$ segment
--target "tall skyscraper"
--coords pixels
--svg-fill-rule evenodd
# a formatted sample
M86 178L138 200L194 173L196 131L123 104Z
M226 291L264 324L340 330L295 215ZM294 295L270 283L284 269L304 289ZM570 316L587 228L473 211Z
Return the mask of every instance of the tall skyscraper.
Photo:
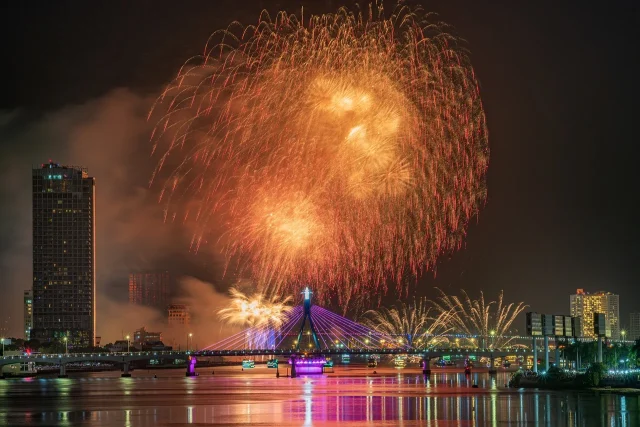
M627 339L636 340L640 339L640 312L631 312L630 315L629 331L628 332Z
M158 308L164 311L168 305L171 277L169 272L166 271L162 272L154 272L132 273L129 276L129 303L137 305L141 305Z
M570 306L571 316L582 318L582 323L583 327L582 336L595 338L594 329L594 313L602 313L606 314L607 331L610 331L609 336L615 340L620 339L619 299L619 296L611 293L601 291L591 294L586 292L582 289L577 289L576 294L570 296Z
M24 293L23 303L24 303L24 340L30 340L31 336L31 331L33 327L33 294L32 290L25 290Z
M50 162L32 170L33 256L33 326L31 337L44 342L66 338L72 346L91 346L95 344L96 304L95 258L95 179L89 176L85 168L61 165Z

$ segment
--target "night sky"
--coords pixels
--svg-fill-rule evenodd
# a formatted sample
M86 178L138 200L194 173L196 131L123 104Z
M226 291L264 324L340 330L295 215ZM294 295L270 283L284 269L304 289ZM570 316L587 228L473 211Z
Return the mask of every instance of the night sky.
M486 2L457 0L421 2L427 10L437 12L467 43L480 85L489 127L490 157L487 204L470 227L463 249L439 261L436 278L430 272L411 288L416 295L434 296L434 285L452 293L464 287L475 297L481 289L491 299L504 288L506 301L525 301L534 312L569 313L569 294L581 287L588 291L607 290L621 295L622 326L627 325L629 311L640 311L640 299L636 290L640 279L640 229L638 222L637 128L640 22L637 2ZM234 20L255 23L261 9L297 11L302 4L306 13L333 11L345 1L215 1L6 2L1 6L5 77L0 105L0 195L5 209L0 215L0 319L17 335L22 317L21 295L30 285L30 266L29 194L20 196L19 191L29 191L31 165L53 159L68 164L65 153L74 153L73 162L88 164L78 152L92 152L90 137L81 151L66 148L64 134L76 138L85 118L97 122L104 110L126 122L128 113L143 121L152 100L188 57L200 53L210 34ZM136 122L130 126L136 130L125 159L112 158L121 165L117 179L122 192L133 194L148 181L147 166L137 165L136 157L148 161L148 135ZM136 255L148 265L172 259L182 273L215 283L217 266L188 253L188 246L173 242L170 254ZM126 300L126 273L136 262L122 266L107 265L98 258L102 292L115 300ZM106 137L118 138L118 130L105 128ZM98 188L112 178L96 175ZM119 223L125 223L128 215L117 213ZM98 198L98 223L102 205ZM113 238L107 232L97 238Z

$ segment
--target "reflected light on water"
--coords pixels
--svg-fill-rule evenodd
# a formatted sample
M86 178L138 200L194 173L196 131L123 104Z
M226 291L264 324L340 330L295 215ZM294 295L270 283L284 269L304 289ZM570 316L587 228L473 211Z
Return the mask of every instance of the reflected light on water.
M52 425L147 426L169 424L244 424L261 423L265 425L364 425L380 422L390 425L414 425L411 420L423 420L429 425L464 426L506 425L575 426L603 425L627 427L640 426L639 398L605 394L569 393L506 389L498 386L506 379L499 376L497 382L480 374L472 380L457 374L440 373L426 378L422 375L362 376L358 377L322 376L279 379L253 374L249 382L244 373L233 376L219 375L217 368L215 377L203 375L196 380L186 381L169 373L162 379L135 377L126 379L82 377L59 381L55 379L26 382L7 380L0 382L0 425L23 425L46 426ZM487 385L472 389L474 383Z

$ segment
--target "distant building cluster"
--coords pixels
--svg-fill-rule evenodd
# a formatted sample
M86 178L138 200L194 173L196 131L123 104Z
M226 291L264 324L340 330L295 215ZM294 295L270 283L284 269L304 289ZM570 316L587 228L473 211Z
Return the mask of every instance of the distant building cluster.
M190 325L191 321L190 306L182 304L170 304L171 274L167 271L161 272L144 272L130 273L129 278L129 303L135 305L151 307L155 308L163 312L166 322L169 327L176 326L185 326Z
M141 272L129 274L129 304L139 305L157 308L161 310L165 310L169 302L169 296L171 285L171 274L167 271L162 272Z
M618 341L621 337L621 332L619 310L619 296L608 292L601 291L593 293L588 293L581 289L577 289L576 294L570 296L570 315L574 317L578 317L582 318L582 330L579 336L596 338L594 330L594 313L601 313L605 314L606 322L606 336Z

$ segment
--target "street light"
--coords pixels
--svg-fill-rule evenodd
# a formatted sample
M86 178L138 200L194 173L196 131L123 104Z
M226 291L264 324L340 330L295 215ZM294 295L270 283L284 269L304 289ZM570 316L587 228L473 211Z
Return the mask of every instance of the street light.
M131 352L130 351L130 336L128 335L126 336L127 342L127 353Z
M190 333L188 334L187 345L187 351L190 351L190 341L192 341L191 339L193 335L194 334Z
M2 355L4 358L4 338L2 337L0 337L0 341L2 342Z
M65 344L65 354L68 354L68 338L65 336L63 339L63 340Z
M626 330L621 330L622 340L623 341L625 340Z

